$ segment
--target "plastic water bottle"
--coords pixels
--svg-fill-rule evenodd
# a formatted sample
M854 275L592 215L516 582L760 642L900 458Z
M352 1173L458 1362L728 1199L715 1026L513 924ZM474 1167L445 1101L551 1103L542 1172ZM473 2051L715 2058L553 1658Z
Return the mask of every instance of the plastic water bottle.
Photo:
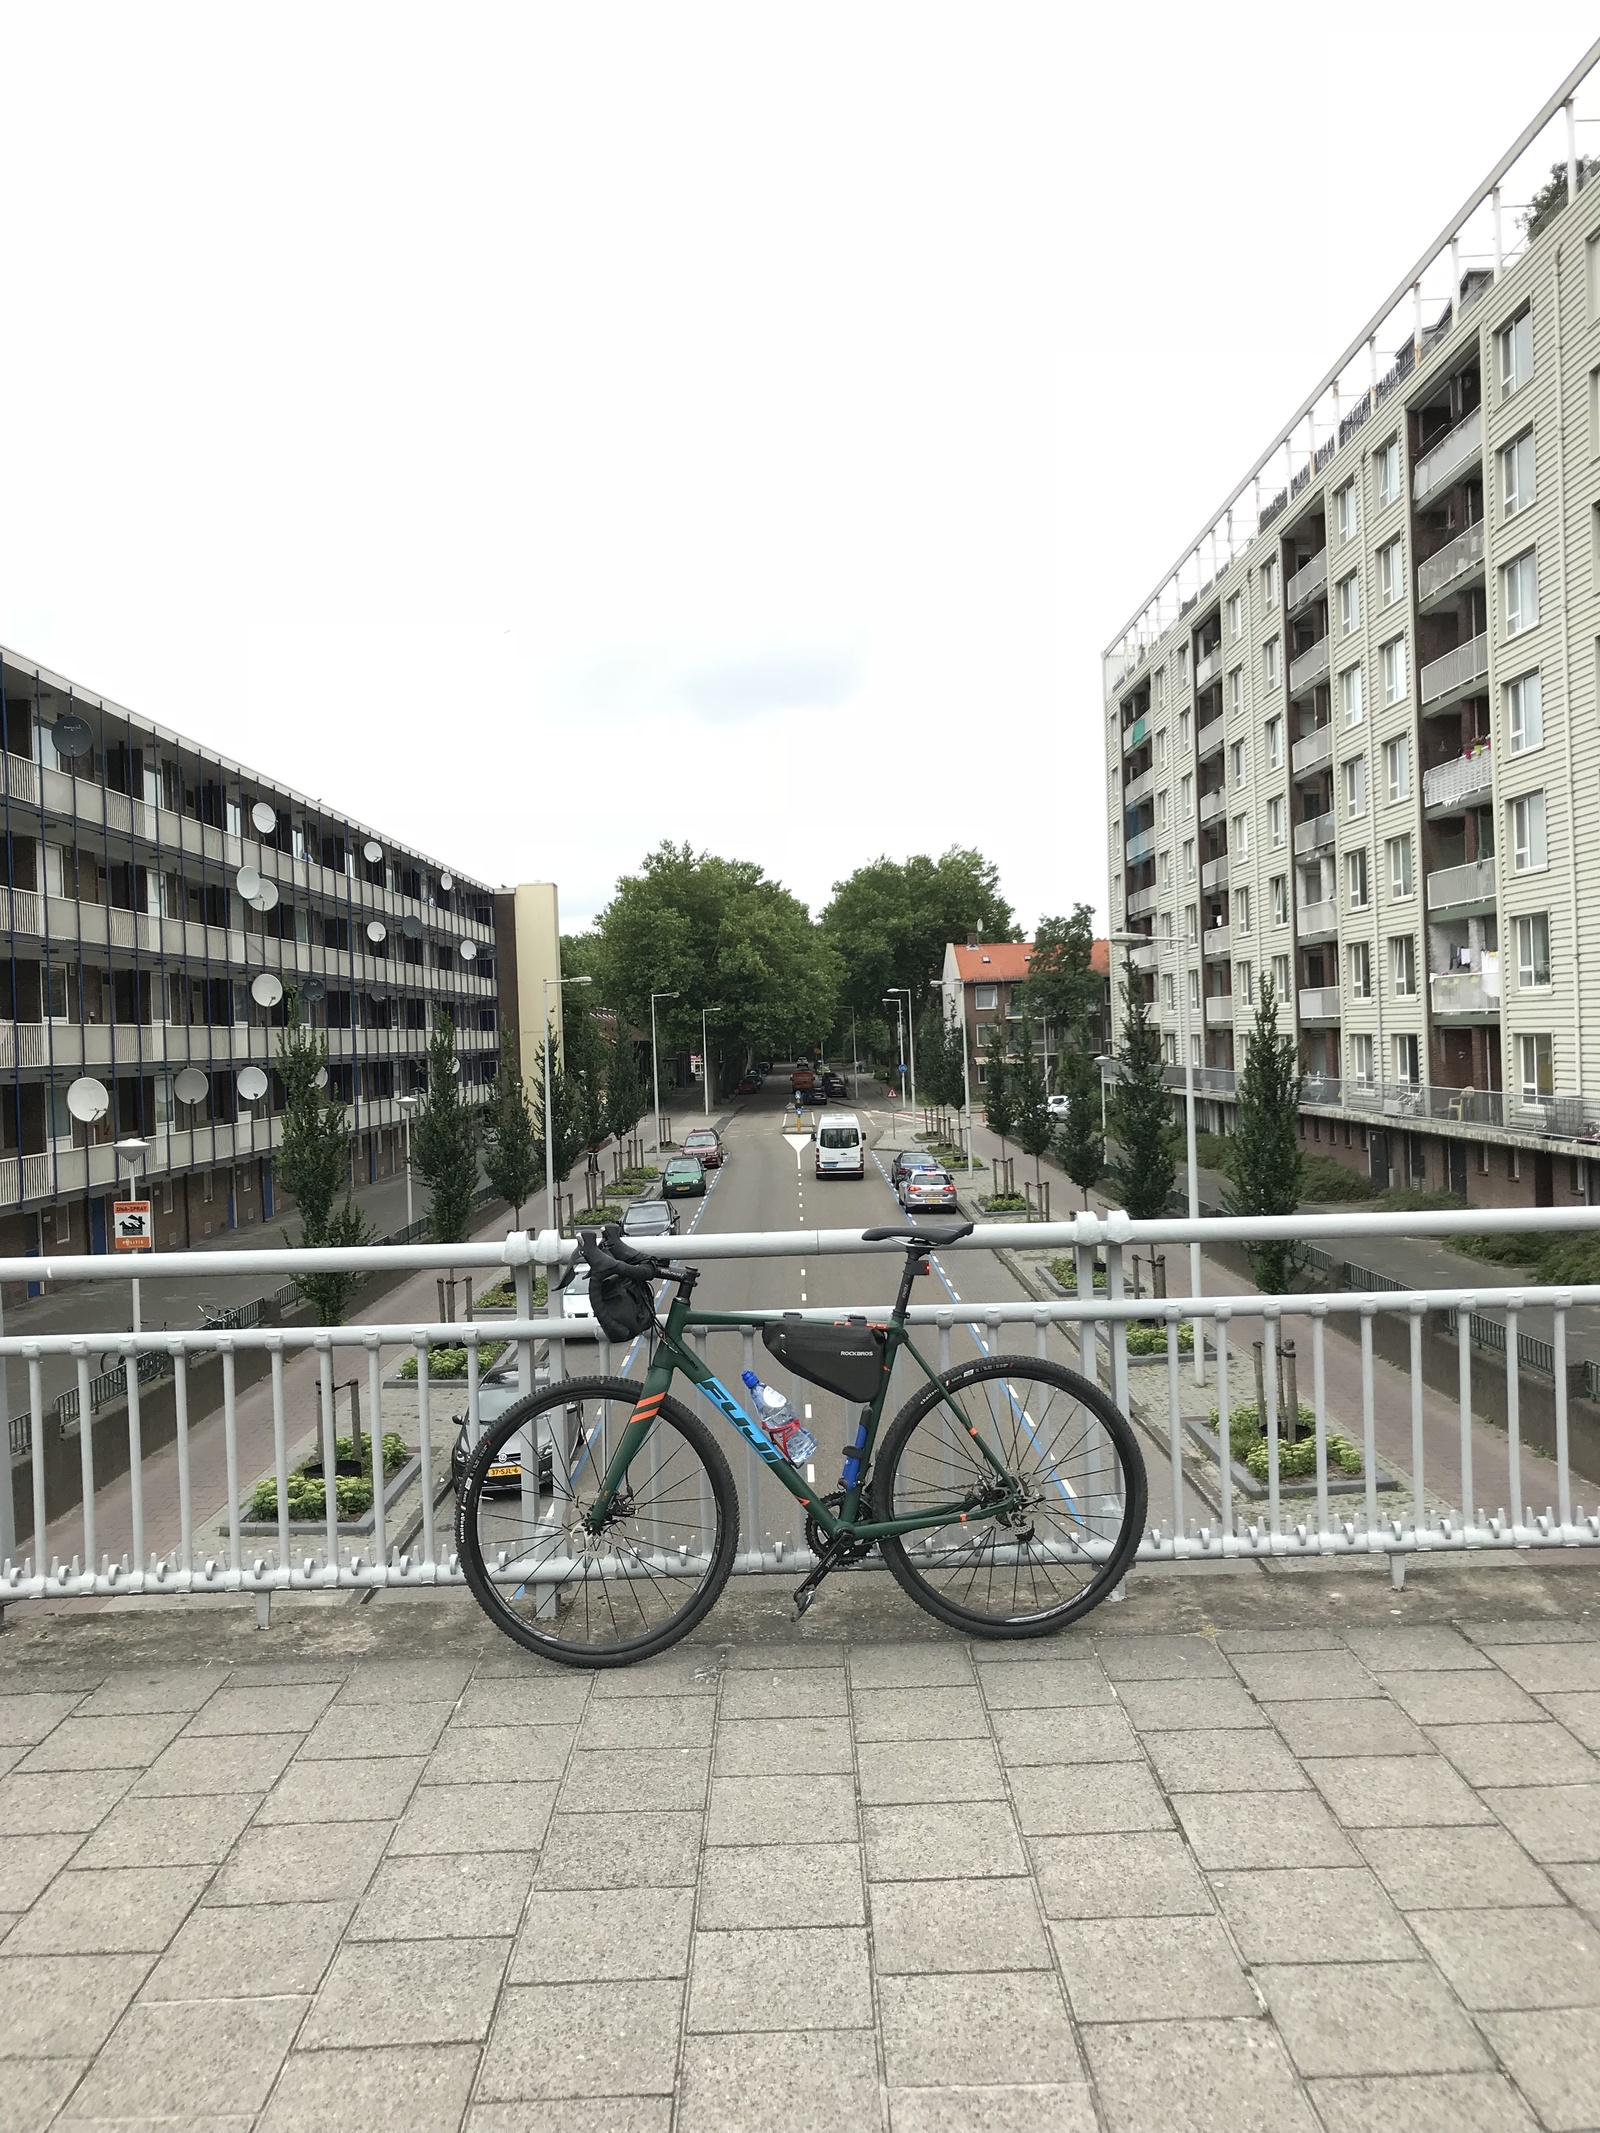
M755 1372L746 1369L741 1376L752 1397L758 1420L783 1456L798 1468L814 1456L817 1446L815 1438L805 1427L783 1395L760 1379Z

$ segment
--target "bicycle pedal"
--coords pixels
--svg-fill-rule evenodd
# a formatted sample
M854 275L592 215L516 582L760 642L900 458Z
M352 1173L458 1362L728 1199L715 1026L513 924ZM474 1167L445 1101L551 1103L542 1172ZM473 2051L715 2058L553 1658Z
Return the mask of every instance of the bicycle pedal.
M816 1588L803 1586L795 1593L795 1618L797 1622L806 1613L816 1596Z

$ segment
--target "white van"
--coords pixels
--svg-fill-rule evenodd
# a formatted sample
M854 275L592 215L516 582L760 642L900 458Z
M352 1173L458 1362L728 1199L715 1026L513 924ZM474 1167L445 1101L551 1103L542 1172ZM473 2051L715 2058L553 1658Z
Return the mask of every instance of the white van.
M815 1158L816 1177L841 1176L864 1177L866 1142L863 1128L854 1113L835 1113L819 1115L812 1134Z

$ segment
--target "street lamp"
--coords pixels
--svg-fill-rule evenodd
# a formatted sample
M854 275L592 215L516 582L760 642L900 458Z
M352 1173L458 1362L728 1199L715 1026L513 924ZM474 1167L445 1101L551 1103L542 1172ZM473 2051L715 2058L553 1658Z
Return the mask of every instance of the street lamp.
M903 1031L902 1052L902 1079L904 1083L904 1057L909 1056L910 1072L910 1104L915 1109L916 1095L914 1041L914 1030L911 1011L912 995L909 987L892 987L889 993L897 998L903 996L906 1003Z
M710 1012L720 1011L720 1003L715 1003L702 1009L702 1070L704 1090L704 1106L706 1118L710 1118L710 1080L707 1020Z
M420 1099L414 1094L405 1094L397 1100L402 1119L408 1232L414 1224L411 1144L410 1139L411 1118L418 1107Z
M547 1226L554 1231L558 1226L556 1219L556 1183L553 1164L552 1074L548 993L551 986L588 985L593 981L587 974L568 978L542 978L542 996L544 1093L543 1099L546 1170L546 1203Z
M660 1154L662 1143L661 1118L659 1092L659 1065L656 1004L658 1000L676 1000L682 995L676 991L652 992L651 1000L653 1093L654 1097L656 1137L656 1152Z

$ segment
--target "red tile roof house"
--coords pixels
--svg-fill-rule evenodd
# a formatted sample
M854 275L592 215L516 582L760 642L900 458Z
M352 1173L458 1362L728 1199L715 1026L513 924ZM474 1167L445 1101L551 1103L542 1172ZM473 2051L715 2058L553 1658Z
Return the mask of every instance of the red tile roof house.
M1013 1037L1022 1014L1022 983L1027 978L1032 942L983 943L971 937L965 945L947 943L941 979L946 1019L959 1012L966 1022L970 1087L976 1091L984 1080L984 1032L999 1018L1010 1023ZM1110 1023L1110 942L1096 938L1092 948L1092 969L1104 980L1095 1045L1096 1052L1105 1051ZM1042 1057L1049 1087L1054 1087L1058 1032L1046 1023L1034 1029L1034 1050Z

